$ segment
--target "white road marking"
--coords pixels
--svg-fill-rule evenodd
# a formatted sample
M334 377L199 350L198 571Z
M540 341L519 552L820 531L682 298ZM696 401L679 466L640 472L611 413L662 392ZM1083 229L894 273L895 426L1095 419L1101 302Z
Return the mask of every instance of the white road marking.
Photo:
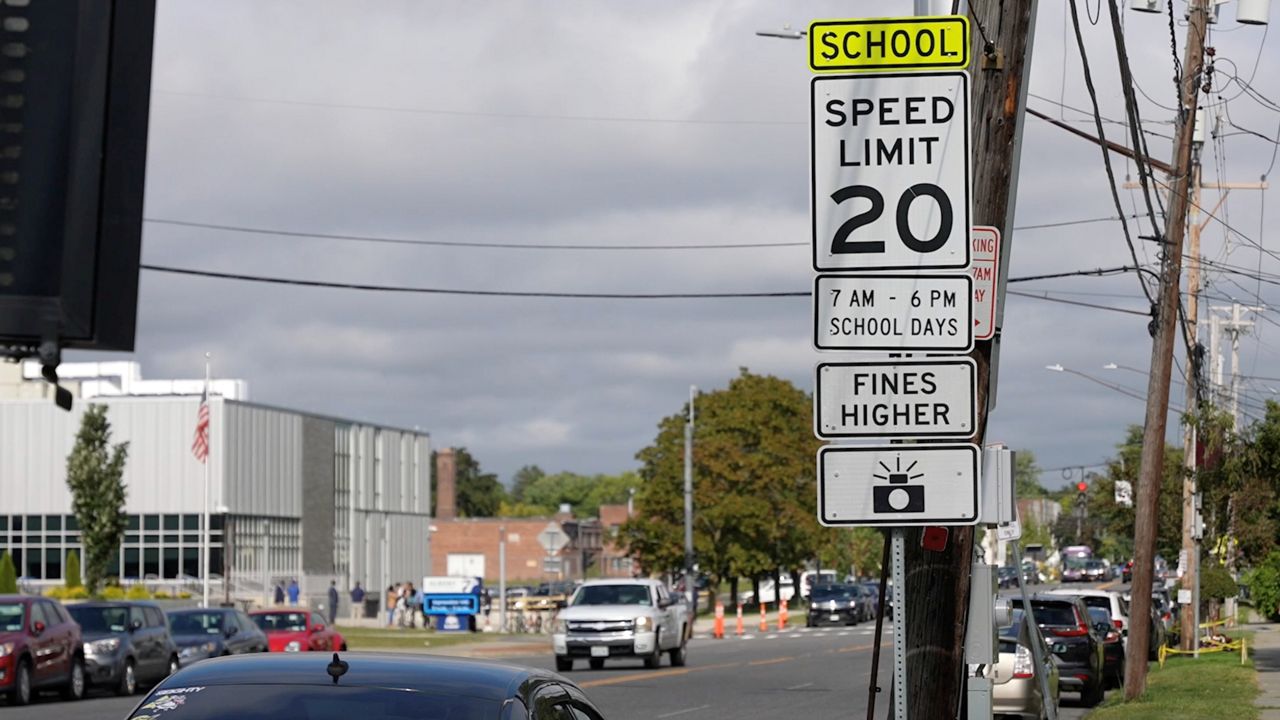
M837 637L842 637L850 635L852 633L849 631L842 631L837 633Z
M708 708L711 706L709 705L703 705L698 707L688 708L655 716L655 717L659 719L672 717Z
M770 634L766 636L766 639L775 639L779 636L776 634Z
M793 690L797 690L812 686L815 684L812 682L796 685L785 688L787 691Z

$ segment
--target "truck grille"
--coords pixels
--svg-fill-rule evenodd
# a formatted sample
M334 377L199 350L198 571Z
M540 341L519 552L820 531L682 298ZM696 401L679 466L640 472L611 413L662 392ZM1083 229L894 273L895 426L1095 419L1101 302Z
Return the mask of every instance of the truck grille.
M599 633L629 631L634 629L634 621L630 620L624 620L622 621L567 621L567 630L571 633Z

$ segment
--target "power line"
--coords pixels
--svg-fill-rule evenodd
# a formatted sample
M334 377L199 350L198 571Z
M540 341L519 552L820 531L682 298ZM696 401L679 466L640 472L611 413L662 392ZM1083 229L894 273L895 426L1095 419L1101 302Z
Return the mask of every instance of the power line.
M1143 317L1150 317L1150 313L1146 311L1142 311L1071 300L1051 297L1047 295L1038 295L1027 292L1012 290L1006 290L1006 294L1017 296L1032 298L1057 303L1103 310L1119 313L1137 315Z

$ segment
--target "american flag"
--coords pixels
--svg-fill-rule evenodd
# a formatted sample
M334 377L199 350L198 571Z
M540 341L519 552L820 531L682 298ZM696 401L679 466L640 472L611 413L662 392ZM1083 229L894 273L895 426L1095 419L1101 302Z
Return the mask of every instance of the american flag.
M196 428L191 450L196 459L203 463L207 461L209 450L209 433L210 415L208 399L208 390L207 385L202 394L201 401L198 411Z

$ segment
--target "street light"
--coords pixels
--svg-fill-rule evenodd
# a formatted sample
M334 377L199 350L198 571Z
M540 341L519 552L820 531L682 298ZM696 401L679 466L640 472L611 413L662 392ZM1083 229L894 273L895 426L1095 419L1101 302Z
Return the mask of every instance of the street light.
M786 24L781 31L756 31L756 36L799 40L807 36L807 31L803 30L793 30L789 24Z

